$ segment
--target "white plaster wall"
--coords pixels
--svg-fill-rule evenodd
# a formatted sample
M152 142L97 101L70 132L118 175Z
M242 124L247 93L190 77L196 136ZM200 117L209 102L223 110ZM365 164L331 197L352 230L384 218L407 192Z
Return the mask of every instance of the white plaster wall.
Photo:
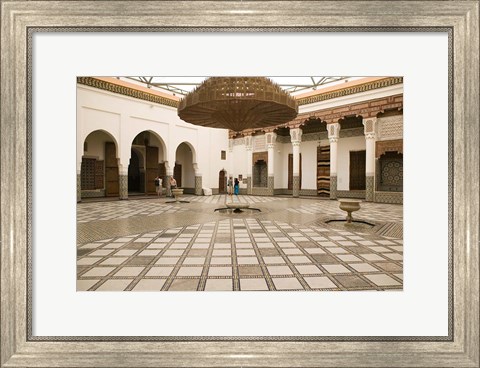
M274 152L275 157L274 164L274 188L286 188L286 181L288 173L286 173L287 168L285 165L285 161L284 156L286 155L285 150L285 145L287 144L276 142Z
M357 136L359 137L341 138L338 140L337 173L337 190L349 190L349 171L350 151L366 150L365 140L364 136Z
M247 178L247 155L246 150L244 144L238 144L233 146L233 162L234 160L233 169L233 178L238 177L240 174L243 175L243 178ZM241 183L239 187L246 187L246 183L245 185Z
M203 187L218 187L218 173L225 164L221 159L220 150L228 151L228 131L223 129L212 129L196 126L182 121L177 115L176 108L170 107L117 94L77 84L77 171L80 172L81 158L83 154L83 143L90 132L98 130L105 130L112 136L112 140L116 143L121 175L127 173L131 152L132 141L138 134L144 131L151 131L152 144L159 147L159 162L166 161L167 174L173 172L177 147L183 142L187 142L192 148L193 156L190 161L197 163L198 171L202 176ZM191 188L194 186L194 179L185 177L188 182L192 180Z
M293 153L293 147L291 143L290 142L288 143L282 143L281 157L279 161L281 162L281 171L278 176L277 174L275 180L277 184L277 178L279 178L278 183L277 185L276 183L276 188L283 189L287 189L288 187L288 155Z
M218 188L219 184L219 173L222 169L228 171L228 163L231 158L228 149L228 130L224 129L210 129L204 128L200 130L201 133L199 146L200 152L198 159L199 167L210 168L202 172L202 186L205 188ZM221 152L222 150L226 152L226 160L221 160Z
M317 189L317 151L318 141L308 141L306 142L302 142L300 146L300 150L302 158L302 182L301 189Z

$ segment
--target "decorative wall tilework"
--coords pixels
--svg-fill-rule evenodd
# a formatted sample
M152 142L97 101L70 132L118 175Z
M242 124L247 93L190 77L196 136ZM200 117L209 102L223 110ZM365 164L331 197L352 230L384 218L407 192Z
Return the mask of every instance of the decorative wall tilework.
M274 177L272 176L268 176L268 189L269 195L273 195L274 193Z
M253 187L252 190L252 195L256 195L265 196L271 195L271 192L269 188L267 187Z
M195 176L195 195L199 196L202 195L203 195L202 188L202 176Z
M340 198L352 198L365 199L366 196L365 191L361 190L337 190L337 197Z
M98 198L105 197L105 189L98 189L96 190L85 190L81 191L81 195L80 193L81 198Z
M293 176L293 187L292 191L293 197L297 197L299 196L300 186L300 176Z
M77 202L80 202L81 200L81 175L79 174L77 174Z
M299 191L299 195L302 196L317 196L317 190L315 189L300 189Z
M119 175L119 198L122 199L128 199L128 175Z
M337 197L337 177L335 176L330 176L330 199L336 199Z
M365 199L370 202L374 201L374 176L366 176L366 184Z
M386 192L376 191L374 195L375 202L380 203L401 204L403 204L403 193L399 192Z

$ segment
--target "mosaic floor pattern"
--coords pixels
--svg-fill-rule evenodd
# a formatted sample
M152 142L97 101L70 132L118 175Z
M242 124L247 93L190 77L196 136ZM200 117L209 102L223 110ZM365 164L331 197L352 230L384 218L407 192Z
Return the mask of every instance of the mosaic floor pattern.
M336 201L269 197L240 196L238 200L246 200L267 211L258 214L247 211L240 215L229 213L213 213L213 209L224 202L224 196L188 197L189 204L169 206L156 199L78 204L77 291L283 291L314 290L318 291L369 290L403 290L403 240L399 237L389 237L370 232L345 231L314 220L320 215L343 216ZM401 225L403 206L362 203L362 216L379 221L395 221Z

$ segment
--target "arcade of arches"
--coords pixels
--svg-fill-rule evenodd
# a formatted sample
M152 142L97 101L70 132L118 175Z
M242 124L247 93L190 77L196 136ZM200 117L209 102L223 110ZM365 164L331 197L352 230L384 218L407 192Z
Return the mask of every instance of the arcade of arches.
M192 138L191 130L177 128L173 136L171 130L177 126L178 116L171 122L144 125L145 130L138 131L128 142L118 138L141 124L131 125L124 119L116 126L93 121L85 121L84 128L94 127L79 144L83 150L80 156L77 195L78 201L93 197L107 197L123 199L133 196L155 195L154 179L157 175L163 178L164 188L169 183L168 178L173 175L186 194L203 195L203 188L209 188L214 193L225 193L227 176L240 177L240 194L269 195L313 196L327 198L348 197L386 203L403 203L403 95L400 84L388 85L385 89L381 83L376 90L378 97L364 96L361 91L356 98L356 102L345 105L340 98L331 98L333 107L324 108L310 96L300 108L298 117L287 124L259 130L236 133L226 131L222 137L208 137L209 145L201 141L198 134ZM157 110L168 110L167 106L158 103ZM162 130L167 123L171 129L165 134ZM209 128L193 127L198 132ZM111 94L111 99L119 98ZM86 88L82 83L79 88Z

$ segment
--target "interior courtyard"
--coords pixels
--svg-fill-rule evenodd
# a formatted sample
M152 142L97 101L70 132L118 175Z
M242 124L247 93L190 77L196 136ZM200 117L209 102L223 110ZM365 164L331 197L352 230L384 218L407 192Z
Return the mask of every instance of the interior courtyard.
M234 81L238 90L222 89L222 98L241 100L245 96L249 104L245 111L237 108L220 123L210 116L218 116L219 105L198 104L198 98L218 99L214 92L200 92L214 78L188 79L181 84L152 77L78 77L77 87L77 291L403 291L403 79L399 77L308 77L308 83L299 79L273 78L273 87L261 87L261 96L251 105L252 87L241 77L215 81L209 88ZM231 194L233 179L238 179L238 195ZM280 98L273 104L261 105L258 101L274 101L276 92ZM264 81L252 77L255 87ZM279 100L289 109L279 110ZM350 212L345 205L359 206ZM162 180L160 187L156 186L155 178ZM173 176L177 187L170 185Z

